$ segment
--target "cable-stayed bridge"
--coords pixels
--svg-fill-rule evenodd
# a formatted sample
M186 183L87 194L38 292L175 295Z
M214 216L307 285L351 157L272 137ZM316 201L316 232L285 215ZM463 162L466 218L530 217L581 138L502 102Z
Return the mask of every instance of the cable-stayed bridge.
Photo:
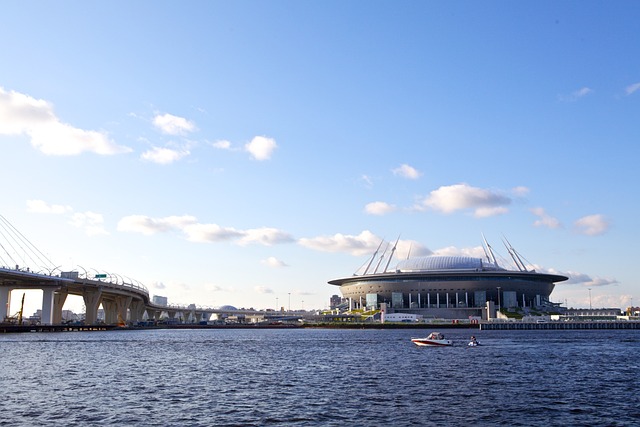
M147 288L140 282L122 275L94 269L87 270L78 266L83 271L63 271L50 260L7 220L0 214L0 322L8 316L16 307L10 307L11 291L21 289L43 290L41 317L41 324L53 325L62 323L62 309L66 300L69 295L82 296L85 307L85 324L95 324L98 320L98 310L101 305L105 315L105 324L123 324L141 322L144 318L158 321L164 312L170 318L188 319L195 322L206 320L214 313L241 314L256 314L260 312L249 310L228 310L205 307L198 307L194 304L181 306L173 305L159 305L152 302Z

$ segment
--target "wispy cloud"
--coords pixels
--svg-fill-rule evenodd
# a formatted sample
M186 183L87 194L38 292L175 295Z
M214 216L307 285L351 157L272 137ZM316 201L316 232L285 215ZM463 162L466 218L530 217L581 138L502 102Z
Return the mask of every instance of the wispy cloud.
M265 259L261 261L262 264L272 268L277 268L288 267L288 265L282 261L277 258L272 256Z
M154 163L165 165L166 164L170 164L179 160L184 157L188 156L190 153L190 151L186 149L175 149L163 147L153 147L141 154L141 159Z
M75 213L71 216L70 223L72 225L83 230L89 236L105 235L109 234L104 227L104 219L102 214L88 211L83 213Z
M69 156L90 152L102 155L109 155L132 152L131 148L119 145L110 139L106 132L101 132L90 130L84 130L62 122L54 114L53 107L49 102L13 91L7 91L0 87L0 135L25 135L29 137L31 145L46 155Z
M72 206L55 204L50 204L42 200L27 200L27 212L31 213L44 214L67 215L69 220L69 224L84 231L86 235L90 236L105 235L109 234L104 227L104 219L102 214L89 211L85 212L74 212Z
M207 224L199 223L195 217L187 215L179 216L172 216L161 218L154 218L142 215L131 215L120 219L117 227L118 231L150 235L175 231L182 232L188 241L205 243L211 242L234 241L238 244L244 245L253 243L257 243L267 246L277 244L293 242L293 236L279 229L266 227L253 229L239 230L232 227L223 227L217 224Z
M413 167L407 164L403 164L397 168L393 169L392 171L394 175L409 179L416 180L423 174L417 170Z
M583 217L575 221L574 225L578 233L592 236L599 235L603 234L607 232L610 226L609 221L601 214L595 214Z
M630 95L634 93L639 90L640 90L640 82L629 85L625 89L625 93L628 95Z
M373 215L377 215L381 216L395 211L397 206L380 201L375 201L377 202L372 202L367 204L364 209L367 214Z
M331 236L321 236L310 238L303 238L298 240L299 245L318 251L335 253L340 252L350 254L354 256L372 255L380 245L383 239L368 230L364 230L358 235L347 235L339 233ZM418 242L411 240L398 240L394 256L399 259L403 259L410 255L413 256L419 256L431 254L431 251ZM395 242L387 242L387 244L382 246L380 250L384 251L385 247L390 251Z
M547 269L533 264L532 268L539 272L543 272L553 274L558 274L563 275L569 278L567 281L559 282L559 285L580 285L586 287L600 287L620 284L618 280L614 278L606 278L597 276L593 277L587 274L569 270L567 271L562 271L554 269Z
M259 161L262 161L270 159L277 146L276 142L273 138L269 138L264 136L255 136L249 143L245 144L245 150L250 153L253 158Z
M74 211L72 207L67 205L63 205L49 204L42 200L27 200L27 212L32 213L58 214L63 214Z
M475 217L486 217L501 214L508 212L507 206L511 203L511 199L500 192L474 187L464 183L447 186L443 186L431 192L429 196L423 199L415 208L419 210L435 210L447 214L463 210L472 210Z
M162 133L170 135L184 135L192 132L197 129L195 123L185 118L166 113L164 114L156 114L153 119L154 126L159 129Z
M567 102L577 101L577 100L585 97L595 92L591 89L587 87L583 87L567 95L559 95L559 100Z
M540 207L530 209L530 211L539 218L534 222L534 226L539 227L544 227L552 229L560 228L561 224L559 220L553 217L546 213L544 209Z
M215 148L219 149L230 150L231 148L231 142L227 140L219 140L210 144Z

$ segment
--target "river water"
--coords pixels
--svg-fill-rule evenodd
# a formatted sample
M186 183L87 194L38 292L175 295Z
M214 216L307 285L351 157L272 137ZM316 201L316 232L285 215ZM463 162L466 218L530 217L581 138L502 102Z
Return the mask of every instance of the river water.
M622 426L640 425L640 359L640 331L507 331L441 330L456 346L443 348L416 347L409 338L425 335L432 330L237 329L157 330L10 334L0 335L0 426L100 426L104 425L145 426L384 426L489 426L493 425L522 426L577 425ZM470 335L475 334L482 345L474 348L465 346Z

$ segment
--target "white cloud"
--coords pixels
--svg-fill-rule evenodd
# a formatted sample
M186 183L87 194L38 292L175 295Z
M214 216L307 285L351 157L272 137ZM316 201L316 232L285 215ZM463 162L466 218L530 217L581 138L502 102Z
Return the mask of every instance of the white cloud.
M69 206L58 205L52 204L51 205L41 200L27 200L27 212L34 213L60 214L68 213L73 211L73 208Z
M262 264L268 266L268 267L277 268L288 267L288 265L275 257L268 257L268 258L261 261Z
M531 190L527 187L523 186L518 186L516 187L515 187L511 190L514 195L522 197L523 196L527 195L530 191Z
M231 227L222 227L216 224L204 224L197 223L193 224L189 224L181 230L187 235L187 240L194 242L215 242L226 241L240 238L245 235L243 232Z
M161 290L166 288L166 285L162 282L154 282L151 284L151 288L152 287L155 289Z
M122 218L119 222L117 227L118 231L138 233L148 235L165 232L180 231L184 233L188 241L195 242L207 242L234 241L239 244L259 243L268 246L275 244L292 242L294 240L291 235L279 229L266 227L254 229L240 230L230 227L222 227L216 224L200 224L195 217L186 215L182 216L173 216L162 218L153 218L141 215L132 215Z
M614 278L592 277L587 274L568 270L566 272L553 269L545 269L538 266L533 266L536 271L546 273L563 275L569 278L569 280L557 283L560 285L580 285L586 287L600 287L620 284L618 280Z
M273 289L269 288L265 286L259 285L260 286L255 286L254 289L255 292L261 294L272 294L274 293Z
M250 142L245 145L245 150L250 153L253 158L260 161L267 160L271 158L273 151L278 147L274 139L262 136L256 136Z
M381 239L366 229L356 236L350 235L346 235L339 233L332 236L321 236L313 238L303 238L299 239L298 243L303 246L308 248L325 252L345 252L357 256L368 254L373 254L380 243Z
M484 250L481 246L470 248L458 248L454 246L450 246L444 248L438 249L433 252L434 255L443 256L466 256L484 259L486 257Z
M540 207L536 207L529 210L540 219L534 220L534 226L539 227L544 227L552 229L556 229L561 227L561 224L559 220L547 214L545 210Z
M371 188L373 187L373 182L372 178L367 175L363 175L365 174L361 175L360 180L364 182L366 188Z
M406 164L402 164L401 166L392 170L393 174L395 175L414 180L419 178L422 174L417 170L411 166Z
M155 219L144 215L130 215L132 216L123 217L119 222L117 226L118 231L141 233L145 235L152 235L161 232L166 232L178 229L183 229L192 224L196 223L196 218L191 216L172 216L164 218Z
M231 142L227 140L219 140L211 144L214 148L221 149L231 150Z
M625 90L626 94L629 95L630 95L639 90L640 90L640 81L639 83L635 83L626 87Z
M578 233L592 236L599 235L603 234L608 231L610 225L608 220L604 216L600 214L595 214L593 215L589 215L576 220L574 224Z
M478 207L474 212L474 216L478 218L483 218L495 216L504 214L508 213L508 208L501 206L495 207Z
M153 118L153 123L162 133L172 135L183 135L195 131L196 127L194 123L182 117L181 117L166 113L162 115L158 114Z
M88 211L84 213L74 213L70 220L70 224L78 228L83 229L88 236L105 235L109 234L104 228L104 220L102 215L100 214Z
M577 101L577 100L593 93L593 90L587 87L583 87L573 92L569 95L560 95L559 98L562 101Z
M511 199L504 195L494 191L473 187L465 183L448 186L443 186L431 192L429 196L422 201L416 208L420 210L431 209L447 214L460 210L473 209L475 217L483 217L506 213L509 210L505 207L511 203Z
M0 86L0 135L29 135L31 145L46 155L58 155L62 156L77 155L87 151L102 155L110 155L131 152L132 150L128 147L118 145L110 139L106 133L76 128L59 120L54 114L52 105L46 101L33 98L27 95L13 91L7 92Z
M157 147L153 147L149 150L148 150L141 155L141 159L148 161L159 164L169 164L174 162L190 154L189 150L179 150L167 148Z
M241 244L258 243L268 246L275 244L292 242L294 240L291 235L279 229L266 227L261 227L263 228L251 229L246 230L240 241Z
M348 253L354 256L372 256L380 246L380 251L377 256L381 256L385 249L390 252L396 241L381 244L382 239L369 231L365 230L358 235L346 235L339 233L332 236L321 236L313 238L303 238L298 240L299 244L310 249L326 252L341 252ZM411 257L429 255L431 251L418 242L410 240L398 240L394 257L397 259L405 259L410 255Z
M367 204L364 209L367 214L376 215L384 215L392 212L396 210L396 206L385 202L379 201L375 201L377 202L372 202Z

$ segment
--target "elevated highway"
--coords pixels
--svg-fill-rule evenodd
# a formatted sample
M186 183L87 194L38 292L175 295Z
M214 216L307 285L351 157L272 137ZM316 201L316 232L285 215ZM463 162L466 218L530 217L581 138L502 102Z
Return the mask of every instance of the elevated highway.
M151 305L147 288L138 283L129 283L123 280L114 279L112 275L104 274L97 274L93 277L82 277L76 272L61 272L57 277L51 274L35 273L26 269L0 267L0 319L7 318L11 291L17 289L38 289L43 291L41 324L59 324L62 320L62 308L68 295L77 295L82 296L86 309L85 323L90 324L96 323L98 309L101 304L105 312L105 322L111 324L124 322L129 318L132 322L141 320L145 310Z

